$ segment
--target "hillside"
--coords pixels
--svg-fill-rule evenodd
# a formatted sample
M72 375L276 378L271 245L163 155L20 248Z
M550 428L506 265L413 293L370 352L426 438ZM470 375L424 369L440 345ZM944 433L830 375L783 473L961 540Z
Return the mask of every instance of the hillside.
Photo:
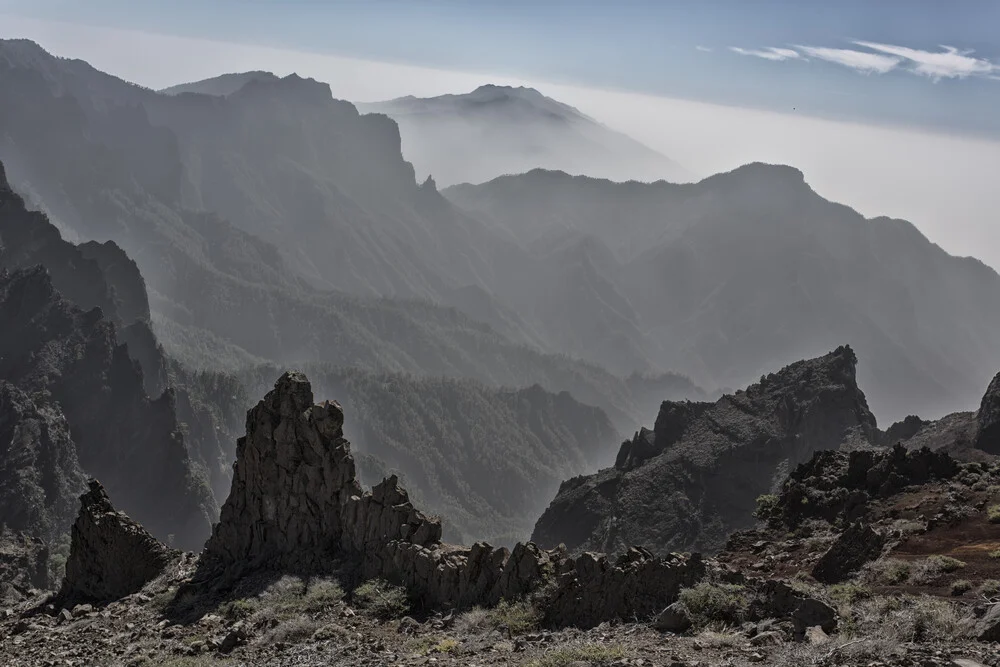
M605 283L604 292L630 307L615 310L629 326L619 327L654 366L687 374L703 386L744 386L771 369L849 341L861 360L860 378L875 413L890 422L914 413L935 417L973 405L1000 359L995 333L1000 322L1000 276L977 260L950 256L905 221L864 217L815 193L796 169L754 163L691 185L619 183L542 171L501 178L482 185L449 187L445 196L550 261L553 247L587 247L590 264ZM596 301L602 309L615 302L607 297Z
M547 352L527 343L539 338L512 309L490 302L490 265L508 254L527 270L517 276L523 280L533 266L514 242L492 243L499 236L456 210L432 188L419 187L399 153L398 134L390 120L361 116L350 104L332 99L327 86L295 77L255 82L226 99L200 95L165 96L129 84L76 61L55 58L31 42L0 41L0 79L6 93L0 100L0 153L17 188L29 191L50 216L81 239L115 240L138 265L149 291L152 320L166 352L188 366L226 370L263 360L285 364L313 361L377 370L472 378L493 385L528 386L537 383L551 391L570 390L578 400L604 408L617 424L633 424L640 416L623 381L596 365ZM340 204L312 218L301 209L312 200L290 184L284 171L290 160L309 167L295 172ZM382 293L441 294L494 321L495 329L440 303L371 296ZM265 141L296 116L301 120L280 143ZM329 150L315 153L315 133L328 137ZM314 282L335 281L342 290L320 289ZM281 248L245 230L250 229L283 244ZM313 264L333 273L317 276ZM296 228L312 219L315 229Z

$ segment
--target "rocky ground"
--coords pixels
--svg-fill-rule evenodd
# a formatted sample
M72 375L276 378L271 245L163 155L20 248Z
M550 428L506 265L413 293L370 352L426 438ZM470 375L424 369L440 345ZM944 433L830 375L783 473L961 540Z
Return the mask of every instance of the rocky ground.
M922 640L912 635L921 623L915 616L897 613L885 627L867 636L827 635L815 627L802 642L792 641L788 625L767 621L726 628L721 626L696 628L682 634L660 631L648 623L603 624L590 630L543 631L529 605L503 605L492 610L475 609L459 614L425 616L409 608L405 597L394 587L360 586L347 595L337 579L278 578L257 594L220 600L192 600L180 608L170 605L178 590L195 571L196 558L188 553L140 592L103 606L83 605L61 610L39 598L20 608L0 611L0 656L8 667L141 667L159 665L175 667L312 666L360 666L429 665L565 667L620 665L675 667L744 666L760 664L812 665L1000 667L1000 647L979 642Z
M895 447L820 452L791 472L777 494L758 497L755 529L737 532L713 559L693 553L657 555L635 546L615 557L519 544L512 552L480 543L467 548L440 542L440 522L417 511L393 477L365 492L357 481L349 444L342 436L343 410L335 403L315 404L307 378L291 372L249 414L247 436L241 439L232 491L211 539L200 555L170 550L116 508L95 479L83 495L61 586L55 594L29 590L31 578L13 581L9 607L0 606L0 655L3 665L52 667L318 665L513 665L529 667L817 665L823 667L1000 667L1000 464L990 460L959 461L946 451Z

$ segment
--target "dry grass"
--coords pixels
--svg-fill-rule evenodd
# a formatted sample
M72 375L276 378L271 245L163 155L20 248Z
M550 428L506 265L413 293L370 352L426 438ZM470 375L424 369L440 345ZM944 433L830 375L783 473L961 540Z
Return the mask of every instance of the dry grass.
M389 620L402 617L408 612L410 607L408 597L405 589L380 579L375 579L363 583L353 590L352 599L355 605L367 611L380 620Z
M460 631L471 634L483 634L495 630L504 630L512 636L523 635L538 629L542 619L542 614L527 601L509 602L503 599L497 606L491 609L475 608L461 615L457 622L457 627Z
M743 634L729 630L723 629L712 630L710 629L701 631L695 638L703 647L714 649L729 648L733 648L747 644L747 639Z
M281 622L264 636L264 641L268 643L296 643L313 638L317 631L324 627L322 623L304 616L300 616L295 618Z
M629 653L621 644L600 644L592 643L573 647L558 648L547 653L541 658L527 663L526 667L566 667L576 662L589 663L595 667L599 665L608 665L628 657Z
M750 595L744 586L703 582L691 588L683 589L679 595L679 601L685 605L690 613L695 624L701 627L705 627L716 624L738 625L743 621L750 604Z
M947 601L926 596L914 597L905 596L893 597L877 596L847 608L842 608L841 635L850 640L858 639L881 642L885 644L912 642L950 641L962 634L961 617L955 605Z

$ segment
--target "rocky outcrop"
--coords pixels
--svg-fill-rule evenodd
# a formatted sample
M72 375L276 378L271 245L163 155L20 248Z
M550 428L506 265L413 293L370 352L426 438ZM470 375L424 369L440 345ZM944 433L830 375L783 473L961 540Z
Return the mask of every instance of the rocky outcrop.
M315 406L310 384L302 373L285 373L261 402L247 413L246 435L237 442L237 456L230 494L221 511L220 519L205 547L203 558L207 563L222 566L226 579L233 580L246 571L265 567L301 571L322 568L340 547L344 530L342 520L350 498L362 496L348 442L343 437L343 413L338 403L328 401Z
M0 448L18 439L17 455L0 462L0 495L13 489L12 502L0 504L0 521L46 539L69 530L85 473L101 478L123 508L164 540L172 535L178 545L197 549L209 533L217 507L186 449L172 393L164 391L167 382L165 359L149 326L149 308L144 282L135 263L113 242L76 245L65 241L43 213L27 210L24 200L12 190L0 165L0 348L0 378L21 392L19 396L6 389L0 410Z
M22 533L0 530L0 604L6 605L18 602L29 596L32 590L47 590L49 586L49 548L43 540Z
M937 480L949 480L961 471L961 465L945 452L927 449L907 450L903 445L895 445L892 449L843 452L831 451L818 452L811 460L794 469L782 488L776 505L765 518L773 525L794 528L806 520L816 518L845 526L864 517L869 503L875 498L886 498L908 486L918 485Z
M614 619L653 615L675 600L680 588L696 581L705 570L699 556L659 558L638 548L614 562L601 555L587 554L573 559L560 549L546 551L531 543L516 545L513 550L477 543L468 548L441 543L441 522L418 511L393 475L365 493L356 480L354 461L342 431L344 415L338 403L328 401L314 405L311 385L302 373L290 372L279 378L274 388L247 416L247 435L239 441L231 493L202 557L202 576L221 586L231 585L240 577L258 569L313 572L329 568L334 558L356 563L363 577L385 577L405 584L414 596L433 607L472 607L547 591L543 604L550 624L587 626Z
M850 347L842 347L823 357L796 363L746 389L712 403L664 402L652 432L643 430L621 448L615 467L564 482L555 499L537 523L532 539L545 547L563 543L572 551L619 551L631 544L642 544L657 551L719 549L731 531L750 526L755 498L774 489L787 467L808 460L816 451L836 449L846 442L874 443L878 435L875 420L856 381L856 358Z
M9 529L51 541L68 531L77 510L76 498L85 488L86 479L80 467L68 424L58 404L39 394L30 396L7 381L0 380L0 523Z
M850 525L836 540L830 548L820 559L812 570L812 576L818 581L829 584L837 583L846 579L867 563L879 558L887 541L885 536L866 524L855 522Z
M1000 455L1000 373L991 382L982 400L977 418L978 426L978 433L976 437L976 447L988 453Z
M89 491L80 497L81 506L79 515L73 527L71 547L60 597L67 600L90 600L99 601L116 600L138 591L147 583L159 575L177 554L156 540L140 525L121 512L116 511L102 485L92 478L89 483Z
M50 407L58 405L72 438L80 470L102 479L123 508L155 534L165 538L172 534L178 546L197 549L210 531L215 506L209 490L196 473L181 435L170 391L152 401L144 391L142 370L118 341L115 327L97 308L84 312L69 302L55 288L47 269L35 267L10 274L0 268L0 369L0 377L37 403L33 410L52 423L48 439L31 440L31 447L23 452L35 451L42 469L30 471L27 462L18 468L40 480L46 503L65 508L80 490L62 480L79 477L79 471L52 478L41 474L48 463L62 461L57 467L69 471L74 467L65 450L65 434ZM37 512L32 494L0 508L0 522L17 513ZM28 421L22 429L13 431L13 437L25 437ZM19 413L26 415L32 410L25 406ZM42 425L37 418L32 420L40 430ZM67 530L67 522L56 527ZM65 510L58 514L65 521Z

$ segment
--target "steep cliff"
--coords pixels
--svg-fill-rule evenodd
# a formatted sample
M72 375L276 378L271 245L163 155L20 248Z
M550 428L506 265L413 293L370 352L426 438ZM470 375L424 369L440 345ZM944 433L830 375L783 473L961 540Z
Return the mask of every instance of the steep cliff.
M856 381L856 357L850 347L842 347L822 357L796 363L760 379L759 383L710 403L663 403L653 431L643 430L623 445L615 465L593 475L567 480L536 525L532 539L545 547L563 544L573 552L589 550L613 552L635 543L659 552L694 549L713 550L720 548L730 531L751 525L755 498L775 488L791 466L806 460L817 451L838 448L847 441L855 445L873 444L878 436L875 420Z

